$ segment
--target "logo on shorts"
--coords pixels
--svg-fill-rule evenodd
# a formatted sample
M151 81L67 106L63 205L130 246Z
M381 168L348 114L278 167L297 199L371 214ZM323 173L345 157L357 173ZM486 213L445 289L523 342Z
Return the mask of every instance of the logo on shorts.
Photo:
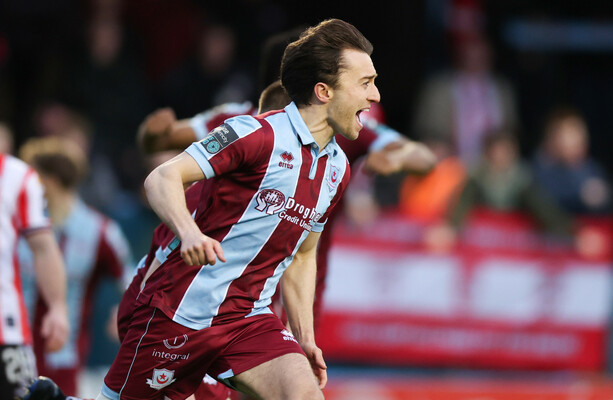
M259 211L265 212L270 215L282 209L285 203L285 195L281 191L274 189L262 189L256 196L257 206L254 208Z
M281 332L282 336L283 334L283 339L287 341L292 341L296 343L298 343L296 339L295 339L293 335L289 330L285 329L284 328Z
M150 387L154 389L159 390L173 383L177 379L173 379L174 375L174 370L160 369L154 369L152 379L147 379L147 383Z
M169 339L165 339L163 342L167 349L177 349L183 346L188 340L188 336L186 334L182 334L184 335L180 337L176 337L170 341Z
M152 352L152 356L158 358L160 358L173 361L178 360L186 360L190 358L191 353L183 354L172 353L163 351L160 351L156 349L155 348Z

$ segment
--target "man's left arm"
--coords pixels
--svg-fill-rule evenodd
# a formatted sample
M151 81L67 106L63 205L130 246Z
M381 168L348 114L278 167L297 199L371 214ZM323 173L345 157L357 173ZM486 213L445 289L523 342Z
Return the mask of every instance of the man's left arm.
M284 273L282 279L283 300L289 323L292 331L308 358L322 389L326 385L327 379L326 365L321 350L316 346L313 322L313 306L316 278L316 253L317 245L321 232L311 232L299 248L292 263Z

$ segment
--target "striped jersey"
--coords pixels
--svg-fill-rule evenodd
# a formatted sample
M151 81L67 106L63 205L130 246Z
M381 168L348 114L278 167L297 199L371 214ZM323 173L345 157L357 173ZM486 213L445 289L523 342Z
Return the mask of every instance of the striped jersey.
M196 134L197 140L201 140L213 129L225 122L225 120L239 115L257 115L257 109L249 102L244 102L242 103L230 103L222 104L208 110L202 112L196 115L189 120L190 127L193 129Z
M17 246L19 237L41 229L49 229L50 224L45 212L44 190L35 171L25 163L10 155L0 153L0 345L17 344L31 344L32 339L23 296L17 253Z
M66 219L61 226L54 226L53 230L64 259L67 279L67 305L70 328L69 338L61 350L51 353L44 353L44 339L40 334L42 319L46 312L46 307L40 295L37 291L32 262L32 255L28 248L21 243L19 247L19 257L21 265L25 299L29 310L34 317L33 327L35 352L38 361L44 360L46 366L53 368L68 368L80 366L85 360L89 347L91 316L96 288L102 277L110 277L117 281L118 286L123 284L131 258L128 242L117 223L88 206L78 198ZM105 319L109 316L99 316Z
M342 136L337 136L337 143L346 155L350 165L370 152L381 150L389 144L401 140L401 134L374 118L368 113L362 113L361 118L364 126L356 140L349 140ZM209 132L226 119L241 114L252 114L256 111L249 102L244 103L231 103L222 105L198 114L190 120L190 126L194 131L198 140L202 140ZM343 209L342 200L329 215L326 229L320 238L317 254L317 283L314 310L315 325L317 325L321 311L323 294L325 287L325 278L327 274L328 254L332 241L332 226L337 216L341 214ZM161 255L167 254L173 245L172 238L167 241L169 245L157 251ZM158 257L159 261L163 261L163 257Z
M350 140L340 136L337 137L337 143L345 153L350 163L351 164L361 157L372 151L377 151L382 149L389 144L399 140L402 136L400 133L367 114L363 114L361 117L364 126L356 140ZM231 103L223 104L198 114L190 119L189 123L195 134L197 140L201 140L212 130L221 124L227 119L240 115L255 115L257 111L249 101L242 103Z
M274 111L258 116L240 116L229 119L186 150L200 166L205 175L212 183L207 190L202 190L195 220L203 233L221 242L227 263L218 262L212 266L187 266L181 258L178 247L171 251L164 263L151 277L139 297L138 301L158 308L176 322L193 329L200 329L245 317L273 312L268 307L281 275L290 264L296 252L311 231L321 232L330 210L339 200L349 180L349 167L346 157L334 139L323 149L319 149L295 105L291 103L284 110Z

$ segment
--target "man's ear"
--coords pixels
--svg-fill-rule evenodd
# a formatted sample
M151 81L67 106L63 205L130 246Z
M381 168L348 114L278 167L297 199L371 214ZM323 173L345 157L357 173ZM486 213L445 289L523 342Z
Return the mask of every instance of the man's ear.
M316 99L323 103L325 103L329 102L333 95L333 89L327 84L322 82L318 82L314 87L314 94L316 98Z

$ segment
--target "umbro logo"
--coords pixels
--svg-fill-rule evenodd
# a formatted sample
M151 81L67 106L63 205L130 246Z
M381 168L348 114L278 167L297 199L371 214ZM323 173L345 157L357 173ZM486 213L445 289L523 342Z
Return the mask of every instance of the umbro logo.
M284 168L293 169L293 164L290 163L294 160L294 157L291 152L286 151L281 154L282 161L280 163L279 161L279 166Z

